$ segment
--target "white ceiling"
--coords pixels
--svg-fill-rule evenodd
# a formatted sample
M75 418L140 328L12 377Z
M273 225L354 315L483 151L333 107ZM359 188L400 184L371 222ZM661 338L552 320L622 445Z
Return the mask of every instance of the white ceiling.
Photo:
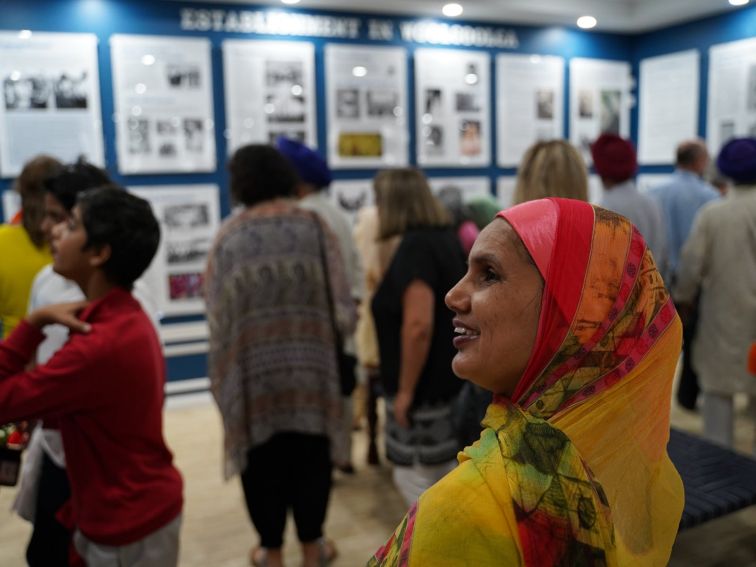
M729 5L728 0L455 0L464 6L462 20L521 24L574 26L578 16L588 14L598 18L597 31L638 33L737 9ZM296 8L413 16L441 17L441 10L444 0L301 0ZM251 6L262 5L284 7L279 0L217 0L217 2L243 4Z

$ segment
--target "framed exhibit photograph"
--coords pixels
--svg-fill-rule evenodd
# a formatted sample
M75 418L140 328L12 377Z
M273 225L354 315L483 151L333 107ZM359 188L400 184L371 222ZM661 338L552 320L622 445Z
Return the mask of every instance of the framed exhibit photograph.
M407 54L405 49L396 47L381 47L340 44L330 44L325 46L325 56L328 128L328 162L332 168L389 167L407 166L408 162L407 87Z
M3 178L16 176L30 158L40 154L47 154L66 162L71 162L82 156L95 165L105 167L104 157L97 50L97 37L92 34L24 32L0 32L0 77L3 87L3 98L0 107L0 174Z
M240 40L224 40L222 46L223 52L226 122L229 154L241 146L252 143L274 143L279 136L284 136L304 143L311 147L316 147L317 141L315 105L314 46L307 42Z
M420 48L415 51L416 142L418 164L426 167L443 166L476 167L489 165L491 160L490 143L490 57L487 53L465 50Z
M630 93L632 82L630 64L626 62L594 59L572 58L570 64L570 141L580 149L587 163L591 163L590 145L603 133L614 133L627 139L630 135L630 108L633 103Z
M563 109L564 105L564 75L565 63L564 58L553 56L500 54L496 56L497 146L497 162L500 167L514 167L518 166L526 149L536 142L542 140L561 139L564 135Z
M640 63L640 78L638 162L645 165L673 164L675 160L675 150L680 141L695 138L698 132L698 119L699 107L698 103L700 54L696 49L672 54L644 59Z
M708 105L707 124L707 141L711 155L717 155L722 146L733 137L756 137L756 38L752 38L713 46L709 51Z
M110 39L113 68L113 83L116 123L116 143L119 172L126 174L189 172L210 172L216 170L215 127L213 117L212 74L210 60L210 41L203 38L191 38L129 35L115 35Z
M162 314L168 316L204 313L205 308L202 292L203 279L207 261L207 256L220 223L219 188L215 185L181 185L177 186L153 186L129 187L129 191L149 201L161 227L161 241L153 262L142 278L151 291Z

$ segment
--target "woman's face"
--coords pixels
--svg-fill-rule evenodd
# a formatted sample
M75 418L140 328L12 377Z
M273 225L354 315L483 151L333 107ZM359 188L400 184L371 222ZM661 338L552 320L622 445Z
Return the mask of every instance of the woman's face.
M514 230L505 220L497 218L481 232L470 253L467 273L446 296L446 305L455 312L454 326L456 334L454 344L458 351L451 364L455 374L495 393L511 396L528 362L536 337L540 312L543 280L535 265L528 257L524 247Z

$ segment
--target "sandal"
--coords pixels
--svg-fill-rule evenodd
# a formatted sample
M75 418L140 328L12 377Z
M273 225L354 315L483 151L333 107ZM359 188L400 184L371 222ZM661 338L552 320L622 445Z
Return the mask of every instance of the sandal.
M258 546L251 549L249 556L249 562L252 567L267 567L267 553L266 549L260 546Z
M319 555L321 567L326 567L338 557L338 551L333 541L322 536L318 541L320 553Z

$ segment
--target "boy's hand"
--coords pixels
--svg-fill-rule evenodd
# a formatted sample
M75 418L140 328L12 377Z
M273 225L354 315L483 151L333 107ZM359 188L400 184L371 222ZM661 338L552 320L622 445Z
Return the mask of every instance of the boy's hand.
M28 315L27 320L30 324L40 329L47 325L56 324L60 324L66 326L72 331L84 333L88 333L92 327L89 324L78 319L75 315L88 305L87 301L58 304L46 306L37 309Z

